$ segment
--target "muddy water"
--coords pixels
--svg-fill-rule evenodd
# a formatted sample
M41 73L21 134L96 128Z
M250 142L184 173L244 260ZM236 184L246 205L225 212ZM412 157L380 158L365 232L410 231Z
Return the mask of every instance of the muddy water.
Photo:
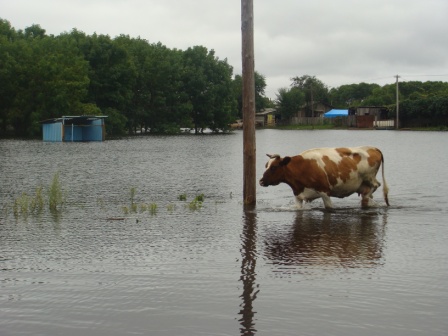
M361 211L357 196L335 201L336 211L325 211L320 200L300 211L294 210L292 194L287 186L257 188L257 208L244 212L242 204L242 134L211 136L145 137L95 143L44 143L40 141L0 140L0 335L348 335L446 335L448 331L448 269L447 182L446 178L448 134L386 131L291 131L261 130L257 133L257 172L261 177L267 152L292 155L311 147L369 145L379 146L385 155L386 178L390 188L391 207L385 207L379 189L375 195L377 206ZM37 185L47 187L58 171L66 202L61 211L14 215L12 204L24 192L32 195ZM193 199L203 194L205 200L200 204Z

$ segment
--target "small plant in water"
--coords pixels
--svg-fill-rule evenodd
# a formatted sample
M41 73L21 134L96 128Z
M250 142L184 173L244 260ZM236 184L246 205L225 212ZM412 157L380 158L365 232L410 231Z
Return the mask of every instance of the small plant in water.
M48 201L48 206L50 211L53 212L60 210L61 206L65 203L65 196L61 184L59 180L59 173L56 173L53 178L52 182L48 188L48 194L47 192L48 199L46 199L44 189L42 186L37 187L34 195L30 195L24 191L16 200L15 198L12 208L14 216L17 217L20 215L26 217L31 214L36 215L41 214L45 207Z
M153 203L149 204L149 211L151 215L155 215L157 212L157 205L156 203Z
M179 195L178 198L179 201L185 201L187 200L187 196L185 192L184 194Z
M137 207L138 207L136 203L135 202L136 188L134 187L133 186L130 190L130 211L133 212L137 212Z
M13 206L13 213L15 217L18 217L20 213L21 214L25 217L27 217L29 212L29 208L30 198L27 193L23 192L20 197L15 200Z
M43 187L41 186L37 188L36 189L36 190L34 198L31 199L31 205L30 203L31 209L31 211L34 213L40 213L43 211L45 202L43 192Z
M49 207L50 211L57 211L64 203L64 196L61 184L59 180L59 172L57 172L54 176L51 184L48 191L49 203Z
M171 212L175 210L176 207L175 204L168 204L167 206L167 210Z
M199 195L198 195L190 202L188 206L189 206L190 210L197 210L201 208L204 200L204 196L205 195L201 194Z

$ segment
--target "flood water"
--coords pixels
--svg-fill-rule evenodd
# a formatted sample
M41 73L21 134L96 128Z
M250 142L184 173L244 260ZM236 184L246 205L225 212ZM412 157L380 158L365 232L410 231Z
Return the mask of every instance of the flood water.
M355 195L342 199L334 199L335 211L326 211L321 200L314 201L303 210L295 210L292 193L287 185L265 188L257 187L257 204L254 210L244 211L242 203L242 132L226 135L140 137L96 143L45 143L41 141L0 140L0 336L31 335L92 335L116 336L129 335L344 335L404 335L448 335L448 179L448 133L393 131L296 131L258 130L257 135L257 176L261 178L268 153L294 155L312 147L372 145L379 147L385 156L385 175L390 188L390 207L385 207L381 187L374 195L377 206L360 210L360 199ZM39 185L47 189L57 172L66 202L58 212L51 212L46 208L40 213L14 213L14 203L24 192L32 196ZM193 200L203 194L203 202Z

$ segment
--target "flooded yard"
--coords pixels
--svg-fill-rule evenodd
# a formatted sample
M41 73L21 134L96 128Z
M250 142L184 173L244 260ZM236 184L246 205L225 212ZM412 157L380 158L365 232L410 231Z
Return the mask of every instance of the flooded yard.
M268 153L294 155L312 147L373 145L381 149L385 157L385 174L390 190L390 207L385 207L381 187L374 195L377 206L361 210L358 195L333 200L336 210L326 211L321 200L314 201L301 210L295 210L292 192L287 185L257 189L257 206L245 212L242 203L242 134L191 136L151 136L92 143L45 143L41 141L0 140L0 336L29 335L108 335L261 335L394 335L448 335L448 244L447 203L448 132L370 131L297 131L257 130L257 176L261 178ZM14 209L14 202L26 193L32 196L40 185L45 195L54 175L58 174L65 201L60 210L24 213Z

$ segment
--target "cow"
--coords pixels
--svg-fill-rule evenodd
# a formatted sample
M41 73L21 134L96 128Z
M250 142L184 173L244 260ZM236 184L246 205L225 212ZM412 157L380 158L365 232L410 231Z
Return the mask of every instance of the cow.
M348 148L319 148L307 150L296 156L285 156L266 154L270 159L266 164L266 169L258 184L263 187L273 186L285 183L290 186L295 197L297 207L302 208L303 202L310 202L315 199L322 198L325 208L329 209L334 208L330 197L345 198L356 192L362 197L361 206L368 207L373 194L380 185L376 177L378 170L382 167L383 194L385 202L389 207L388 194L388 188L384 174L384 156L378 148L367 146Z

